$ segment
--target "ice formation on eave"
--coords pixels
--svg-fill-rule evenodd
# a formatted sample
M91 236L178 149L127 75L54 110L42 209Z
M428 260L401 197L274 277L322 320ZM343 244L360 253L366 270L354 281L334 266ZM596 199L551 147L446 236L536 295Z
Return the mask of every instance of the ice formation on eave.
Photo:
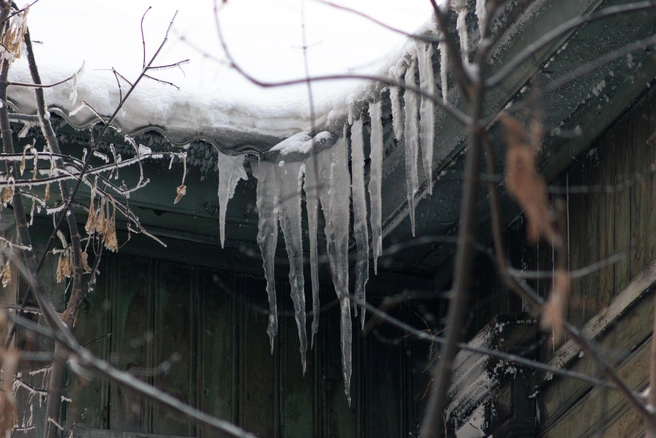
M260 106L249 105L234 99L215 99L193 90L179 90L154 82L147 82L137 87L115 121L117 128L125 135L136 135L147 130L158 130L176 145L200 139L221 147L218 159L218 185L220 236L221 246L225 244L226 211L240 180L247 180L246 163L257 181L256 202L259 216L257 242L261 252L270 312L267 329L272 353L278 328L278 314L275 278L275 264L280 228L289 264L289 280L304 371L307 343L304 263L303 214L307 218L312 299L311 347L319 327L319 274L320 208L324 219L325 252L340 308L340 340L345 391L349 398L352 361L352 321L349 285L349 233L352 226L356 249L354 292L356 299L364 301L369 272L369 256L373 257L374 272L378 272L378 260L382 253L383 161L386 143L404 147L408 211L414 233L415 221L414 204L422 182L429 193L432 186L433 147L435 143L435 105L431 99L403 86L419 88L429 95L435 95L436 81L432 61L435 49L439 51L442 100L448 101L448 58L443 42L431 44L410 41L401 52L403 56L391 62L385 61L380 71L391 80L386 89L362 82L349 99L341 95L332 100L318 101L311 124L305 105L295 106L273 99ZM103 75L90 68L85 74L62 86L46 88L49 109L63 116L74 127L82 129L98 122L98 114L106 116L114 111L123 91L116 86L116 78L110 73ZM9 101L18 112L34 113L33 89L12 86ZM62 67L42 71L43 82L56 82L75 70ZM29 82L29 72L25 64L12 67L10 81ZM468 39L464 13L458 15L460 41L466 46ZM247 146L262 153L258 159L237 154ZM483 0L477 0L476 15L482 22L486 13ZM383 125L389 118L390 107L393 135L386 135ZM418 170L420 149L424 180L420 181ZM328 110L338 98L339 103L333 114ZM430 24L421 31L435 31ZM365 312L363 307L360 313L363 324ZM80 107L82 100L89 105ZM46 54L52 45L43 49Z
M311 283L312 309L311 348L319 329L320 293L319 269L320 209L326 222L323 231L326 244L325 254L340 307L340 340L345 391L350 403L350 382L352 371L352 305L354 315L358 314L358 304L366 300L366 286L369 276L369 257L373 258L374 273L378 272L378 260L382 253L383 158L386 140L404 148L408 213L414 235L416 198L421 187L429 194L432 190L436 111L435 101L437 83L433 59L438 59L442 100L448 101L447 77L449 57L442 42L431 43L411 41L406 45L403 56L389 70L389 78L394 83L385 88L374 88L366 96L354 95L343 101L340 116L328 116L334 122L330 130L303 131L290 136L271 148L265 158L250 160L253 174L257 180L257 204L259 217L257 242L261 249L270 310L268 333L270 337L272 352L278 327L274 268L279 226L289 261L289 278L304 371L307 345L303 242L301 225L303 214L307 218ZM242 163L220 156L220 180L220 206L225 204L242 174ZM352 228L355 245L355 278L352 304L349 289L349 233ZM467 8L456 9L458 16L458 30L465 60L469 38L465 20ZM387 119L384 108L390 108L392 128L388 139L383 125ZM478 2L476 13L479 20L484 20L484 2ZM364 305L360 313L362 327L365 320ZM423 169L423 181L419 177L419 160Z

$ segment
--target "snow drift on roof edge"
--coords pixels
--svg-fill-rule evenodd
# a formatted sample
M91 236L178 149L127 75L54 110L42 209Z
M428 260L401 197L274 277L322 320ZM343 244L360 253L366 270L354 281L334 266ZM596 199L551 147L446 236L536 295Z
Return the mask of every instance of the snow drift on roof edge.
M195 140L204 140L226 151L240 151L248 145L262 152L299 132L328 130L338 135L348 112L347 102L360 102L378 94L383 85L364 80L354 81L354 86L322 100L314 99L314 120L310 120L309 102L278 101L275 105L258 105L190 91L179 90L169 85L144 78L127 100L115 120L115 124L124 134L134 135L153 130L162 134L174 145L183 145ZM60 115L76 129L83 129L99 121L95 113L108 117L115 111L120 99L129 89L129 84L122 80L121 89L112 71L83 71L76 78L57 86L45 89L46 100L51 111ZM33 90L26 87L11 86L8 93L10 102L19 113L36 114ZM390 70L404 54L410 41L392 51L389 57L370 70L373 76L388 77ZM39 65L43 84L58 82L74 73L56 66ZM8 79L13 82L32 83L26 60L20 58L11 67ZM430 19L416 33L425 33L434 26ZM84 101L92 108L82 107Z

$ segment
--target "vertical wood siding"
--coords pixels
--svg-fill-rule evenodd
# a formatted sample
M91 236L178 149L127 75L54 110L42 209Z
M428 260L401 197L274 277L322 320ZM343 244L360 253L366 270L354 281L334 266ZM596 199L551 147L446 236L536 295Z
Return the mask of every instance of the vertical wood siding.
M656 257L656 179L654 174L655 146L646 142L656 131L656 92L651 91L643 96L578 158L556 183L573 188L590 187L590 193L568 195L569 260L571 270L582 269L620 253L627 256L618 262L593 270L587 275L572 282L569 320L579 328L598 313ZM576 380L559 378L541 388L538 397L542 435L552 437L589 437L598 427L599 417L604 409L606 436L638 436L644 431L640 420L615 391L594 390L590 385ZM633 389L643 390L648 380L648 354L653 314L653 296L649 293L641 302L626 311L616 324L597 340L608 358ZM549 247L545 245L526 251L522 231L509 232L509 246L514 265L529 269L551 270L553 266ZM599 369L589 358L583 357L570 366L573 370L590 375L598 375ZM554 350L545 342L541 351L542 359L548 360ZM544 297L550 282L542 280L540 285L534 284Z
M103 274L95 291L88 297L75 329L83 344L88 344L95 354L108 359L120 369L129 370L180 399L264 437L322 436L327 437L389 437L407 436L417 422L417 387L425 384L425 349L401 338L401 342L385 342L373 336L363 337L359 331L354 332L354 369L351 392L354 400L349 408L344 392L341 364L338 306L329 307L321 316L321 326L313 350L308 352L307 373L303 376L300 360L299 344L287 283L278 281L278 300L283 316L272 356L266 331L268 307L263 279L160 260L121 255L108 257L101 269ZM214 433L120 389L98 381L85 382L71 375L71 404L68 408L66 422L71 425L83 415L81 423L84 427L177 436L218 436ZM334 299L326 286L322 304L327 305Z

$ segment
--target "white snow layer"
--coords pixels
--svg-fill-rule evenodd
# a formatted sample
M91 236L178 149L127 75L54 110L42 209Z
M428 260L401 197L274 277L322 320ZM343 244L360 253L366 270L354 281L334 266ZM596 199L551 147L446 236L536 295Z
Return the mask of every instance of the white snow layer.
M365 91L361 80L318 81L312 84L315 120L312 124L306 82L305 60L312 76L355 73L376 75L385 72L399 59L404 37L359 16L321 3L301 0L244 0L237 2L181 2L173 0L158 0L143 18L145 48L142 44L141 24L144 13L152 3L144 0L117 0L113 2L89 2L85 0L68 0L64 2L39 2L31 6L26 19L35 43L36 57L44 83L52 83L73 75L84 63L87 68L72 81L45 90L47 102L62 114L69 117L75 126L82 126L97 120L95 113L107 116L113 113L121 96L128 92L129 83L115 75L113 69L132 83L159 47L174 14L178 10L166 44L153 65L164 66L187 60L183 65L150 71L150 75L171 83L179 88L147 78L141 81L115 122L125 133L132 134L146 127L157 127L179 145L195 138L225 140L221 134L236 132L285 138L297 132L327 125L327 115L333 109L342 108L344 99L358 89ZM409 0L400 4L394 0L351 0L341 3L412 34L430 17L431 5L422 0ZM240 67L260 81L269 82L301 80L298 85L262 88L248 81L232 67L219 41L215 16L231 55ZM23 87L10 87L9 98L22 112L35 113L33 90ZM23 56L11 68L10 81L32 82ZM76 111L84 101L92 108ZM304 36L307 49L302 51ZM220 5L215 15L215 3Z

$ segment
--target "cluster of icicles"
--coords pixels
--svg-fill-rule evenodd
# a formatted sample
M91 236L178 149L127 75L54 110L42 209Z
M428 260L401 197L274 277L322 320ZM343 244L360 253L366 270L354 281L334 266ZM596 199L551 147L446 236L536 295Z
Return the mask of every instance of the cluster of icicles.
M364 326L366 284L368 280L370 247L371 241L374 272L377 272L377 261L382 251L382 209L381 188L384 145L381 91L377 100L369 103L370 131L369 181L365 189L365 131L362 117L354 112L354 105L349 105L349 115L341 133L331 147L317 152L316 143L334 135L323 131L313 138L306 131L291 137L273 148L285 156L285 151L304 152L309 156L303 161L287 162L251 161L252 174L257 178L257 205L259 216L257 241L262 254L270 311L267 331L273 352L274 338L278 331L277 301L275 291L274 262L279 227L282 231L290 265L289 278L299 339L302 365L305 373L307 342L305 288L303 269L302 198L304 193L309 234L313 320L311 326L312 345L319 326L318 209L322 209L325 220L326 251L335 290L340 303L342 363L346 394L350 404L350 382L352 371L352 337L351 300L349 296L349 257L350 203L353 209L353 235L357 247L353 311L356 316L360 306L361 322ZM389 86L394 137L404 143L408 210L413 234L415 227L415 196L419 188L418 171L419 151L429 194L432 189L432 169L435 122L435 103L426 96ZM434 95L436 86L433 68L434 47L432 43L416 42L408 45L405 57L389 70L391 78L410 87L418 87L428 95ZM248 178L243 166L244 157L219 154L220 234L223 245L227 202L233 196L238 180ZM447 102L447 53L441 42L437 44L440 52L442 99ZM457 28L463 47L468 45L464 21L467 11L460 8ZM365 198L368 190L369 204Z

